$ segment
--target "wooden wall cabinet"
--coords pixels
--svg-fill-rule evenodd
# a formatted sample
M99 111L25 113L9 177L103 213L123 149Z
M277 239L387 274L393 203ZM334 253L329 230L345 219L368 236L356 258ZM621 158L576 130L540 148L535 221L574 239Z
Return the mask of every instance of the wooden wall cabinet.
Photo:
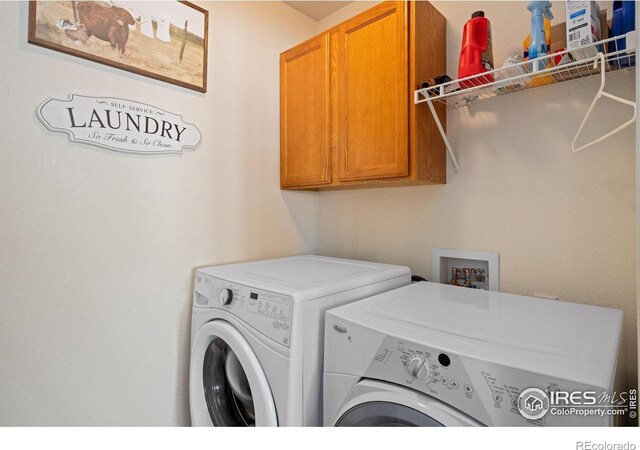
M413 104L413 92L421 82L445 73L445 19L429 2L384 2L281 54L280 59L281 81L281 189L326 189L423 184L441 184L446 182L446 164L445 147L427 107ZM438 112L443 124L447 117L441 106Z

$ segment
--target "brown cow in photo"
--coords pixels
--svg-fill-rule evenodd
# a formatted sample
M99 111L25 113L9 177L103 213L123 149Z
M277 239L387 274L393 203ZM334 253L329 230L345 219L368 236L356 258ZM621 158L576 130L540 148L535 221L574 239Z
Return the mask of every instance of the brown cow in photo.
M92 1L81 1L77 3L77 9L79 22L86 28L87 38L94 36L99 39L110 43L112 48L119 50L123 56L125 48L129 35L129 25L135 25L135 20L126 9L114 6L110 7L101 5Z

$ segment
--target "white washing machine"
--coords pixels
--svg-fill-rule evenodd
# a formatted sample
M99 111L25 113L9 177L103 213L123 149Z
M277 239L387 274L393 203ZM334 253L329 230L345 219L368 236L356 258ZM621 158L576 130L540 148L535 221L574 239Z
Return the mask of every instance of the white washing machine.
M204 268L197 270L192 315L189 392L192 424L198 426L303 426L321 425L321 394L324 318L328 309L405 285L410 282L410 270L406 267L315 256L297 256L286 258Z
M325 328L324 426L381 426L402 425L425 426L595 426L612 424L611 416L559 415L568 412L562 392L591 392L598 396L605 391L612 394L623 316L619 310L484 291L426 282L420 282L328 311ZM589 405L591 401L585 397L576 397L576 402ZM607 411L613 409L604 402L596 407Z

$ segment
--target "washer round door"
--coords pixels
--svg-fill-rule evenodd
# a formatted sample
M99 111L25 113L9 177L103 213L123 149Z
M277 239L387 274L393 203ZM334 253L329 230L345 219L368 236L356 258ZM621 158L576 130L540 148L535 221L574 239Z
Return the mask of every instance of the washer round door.
M371 380L365 380L360 382L355 386L349 399L342 407L334 426L341 427L386 427L407 426L424 427L457 426L482 426L482 424L455 409L448 406L436 399L416 391L388 383Z
M248 342L236 328L225 320L214 320L203 325L198 331L193 341L190 368L190 384L189 388L192 423L195 426L278 426L274 400L265 374L256 356Z

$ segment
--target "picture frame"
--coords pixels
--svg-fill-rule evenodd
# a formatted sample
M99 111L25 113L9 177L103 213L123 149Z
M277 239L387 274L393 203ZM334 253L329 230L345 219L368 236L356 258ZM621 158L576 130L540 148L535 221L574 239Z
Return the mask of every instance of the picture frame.
M207 89L208 25L208 11L187 1L155 2L133 1L52 1L31 0L29 4L28 42L32 44L155 79L204 93Z

